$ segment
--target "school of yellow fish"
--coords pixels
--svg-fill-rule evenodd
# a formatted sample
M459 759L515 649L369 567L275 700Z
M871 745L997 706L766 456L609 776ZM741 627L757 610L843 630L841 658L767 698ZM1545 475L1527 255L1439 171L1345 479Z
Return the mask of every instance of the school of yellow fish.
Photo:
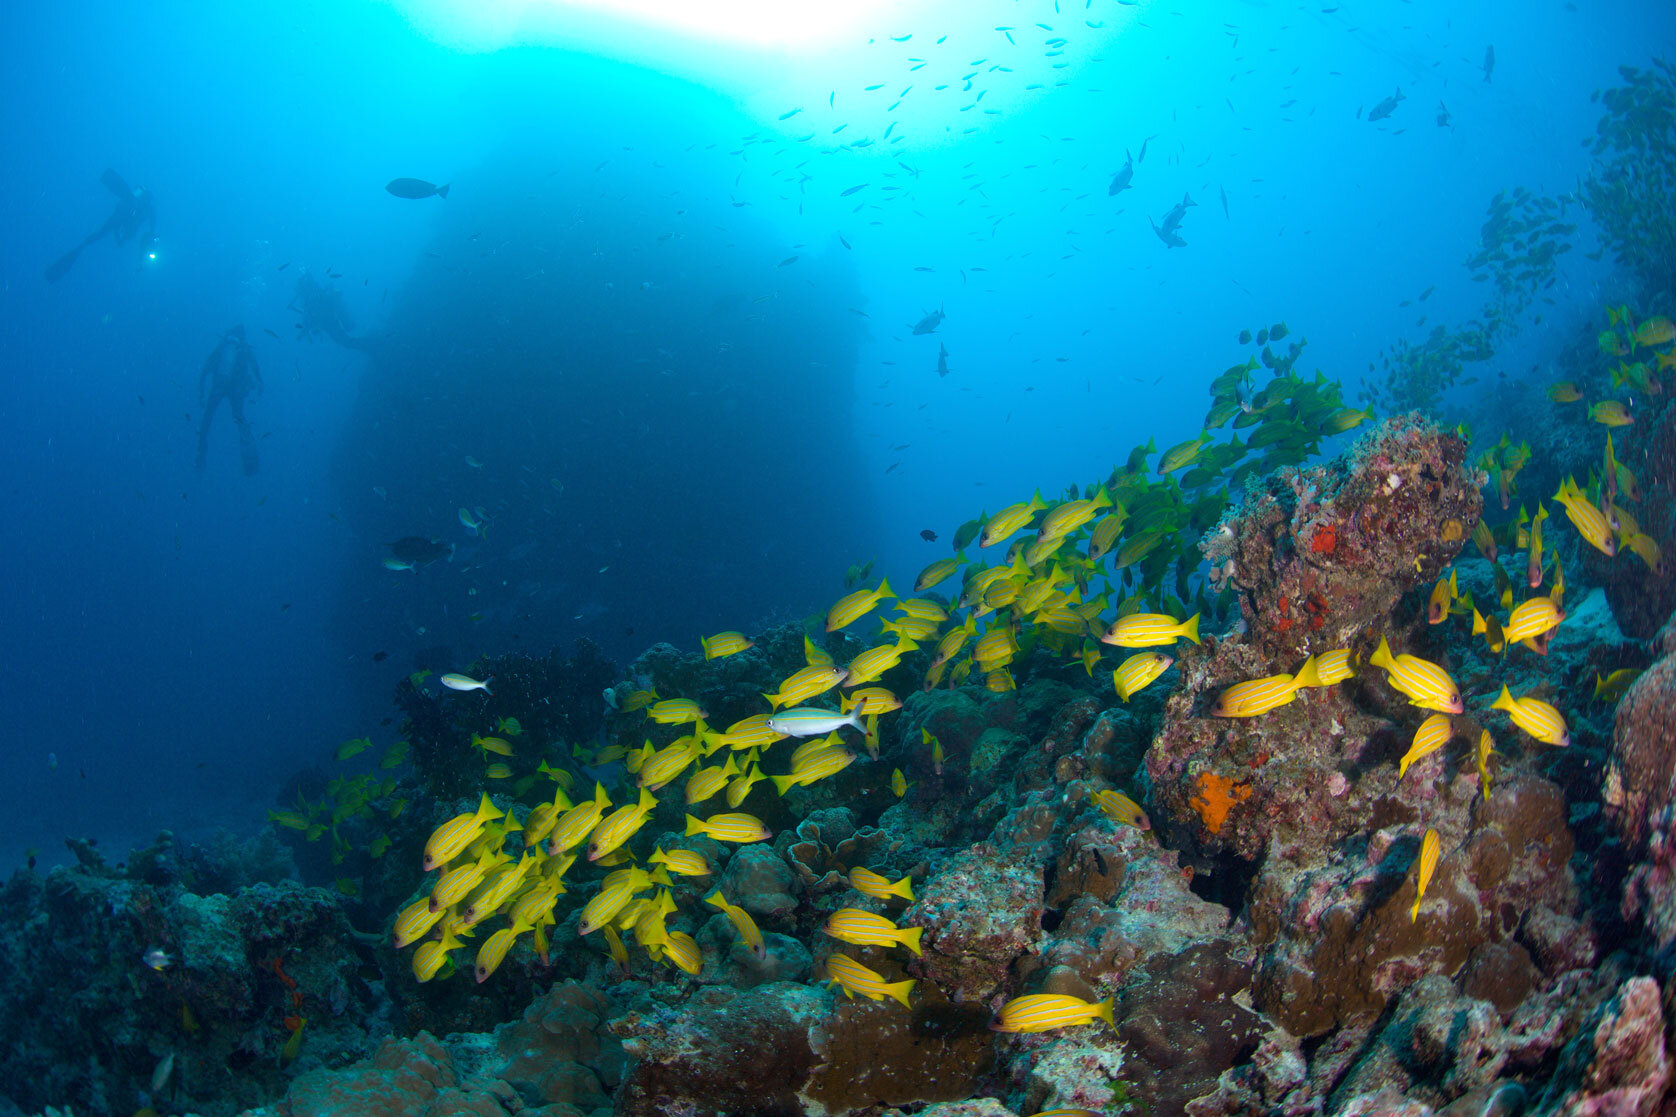
M1198 641L1201 615L1227 616L1233 592L1198 576L1197 543L1229 506L1229 487L1254 472L1303 461L1327 438L1372 417L1343 407L1336 383L1293 376L1299 341L1281 358L1266 343L1287 333L1281 324L1258 334L1273 380L1259 391L1251 383L1259 358L1229 369L1212 384L1213 406L1201 435L1162 453L1153 478L1146 464L1156 445L1139 446L1104 482L1051 501L1039 493L960 527L953 556L930 563L912 583L918 596L961 576L949 598L899 597L887 580L858 586L866 571L851 568L849 592L827 610L823 631L834 634L875 616L878 641L839 665L824 646L805 636L805 664L762 698L766 709L716 730L698 701L638 690L620 701L618 711L681 734L666 744L572 750L585 766L621 762L639 789L615 805L601 784L580 795L571 771L545 763L511 786L520 798L542 778L552 786L520 819L488 798L437 828L424 849L423 869L438 874L428 893L396 916L395 946L416 945L411 966L420 982L453 972L453 956L495 919L505 921L477 947L473 973L484 982L525 937L544 962L568 874L581 861L608 871L574 919L626 968L629 938L653 960L696 975L704 961L696 940L667 923L687 894L700 915L722 913L746 948L761 956L765 941L750 914L719 890L677 890L675 878L708 878L715 868L700 851L672 847L637 856L634 842L664 795L684 803L687 834L740 845L773 837L760 818L738 810L759 782L784 795L845 771L859 759L854 738L876 759L882 719L903 706L897 695L876 683L913 651L930 650L923 688L979 683L995 693L1015 689L1010 664L1033 653L1078 659L1091 676L1113 648L1133 651L1110 670L1114 692L1125 703L1169 671L1174 659L1158 649ZM1448 576L1429 595L1428 622L1460 618L1497 653L1516 643L1540 654L1564 617L1564 571L1541 541L1546 508L1495 529L1481 522L1472 537L1496 573L1499 599L1486 613ZM1613 455L1609 434L1603 469L1584 489L1569 481L1555 498L1585 541L1611 556L1620 542L1656 570L1660 555L1615 498L1639 499L1635 477ZM1461 689L1442 666L1394 652L1383 638L1366 662L1427 716L1398 764L1398 777L1453 739L1451 717L1465 711ZM847 906L831 913L822 931L840 943L920 952L921 926L900 926L890 912L913 900L912 884L854 864L848 882L873 907ZM1355 675L1358 656L1343 647L1311 656L1292 671L1233 684L1218 696L1213 717L1255 718L1294 701L1302 690L1334 686ZM1006 1002L991 1027L1021 1033L1111 1020L1111 1003L1035 993ZM1570 737L1562 713L1540 698L1503 689L1492 706L1535 741L1564 747ZM913 980L893 980L844 953L828 958L825 979L853 996L911 1004ZM504 718L497 734L471 736L491 778L511 777L519 731ZM1483 462L1506 507L1530 450L1503 439ZM1094 806L1119 825L1151 828L1141 804L1114 787L1097 792ZM1528 550L1528 588L1549 590L1515 605L1512 583L1495 558L1500 547ZM1416 860L1415 920L1441 853L1436 829L1427 829ZM731 630L701 640L706 660L741 654L754 642ZM1632 327L1614 311L1629 348L1671 333L1667 325ZM945 762L941 742L923 729L916 755L939 775ZM1483 794L1489 796L1493 742L1485 730L1475 750ZM1622 695L1633 673L1596 680L1597 698ZM1254 432L1217 445L1211 432L1230 422ZM910 784L899 768L878 780L899 798ZM968 559L973 544L994 561ZM321 825L300 815L284 825ZM729 810L708 806L721 795Z

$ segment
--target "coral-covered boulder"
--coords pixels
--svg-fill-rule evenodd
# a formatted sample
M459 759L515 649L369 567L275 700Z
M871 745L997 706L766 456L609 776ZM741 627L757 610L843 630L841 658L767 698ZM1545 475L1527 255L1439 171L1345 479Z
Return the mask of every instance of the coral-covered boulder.
M1250 640L1268 661L1297 663L1311 652L1345 646L1372 624L1383 621L1407 590L1435 579L1457 554L1480 518L1483 504L1476 471L1465 464L1466 442L1416 414L1389 418L1362 438L1349 453L1316 467L1282 470L1268 478L1265 487L1209 537L1203 547L1212 564L1226 571L1230 560Z
M1042 866L1032 859L1012 856L1011 851L980 842L948 859L917 893L918 900L907 914L903 924L923 926L921 967L927 978L958 1004L981 1001L1003 988L1013 965L1022 955L1035 949L1039 935L1044 887Z
M1600 1007L1562 1054L1560 1064L1539 1107L1542 1111L1589 1117L1643 1117L1656 1111L1664 1099L1671 1077L1658 984L1649 977L1636 977L1624 983L1610 1001Z

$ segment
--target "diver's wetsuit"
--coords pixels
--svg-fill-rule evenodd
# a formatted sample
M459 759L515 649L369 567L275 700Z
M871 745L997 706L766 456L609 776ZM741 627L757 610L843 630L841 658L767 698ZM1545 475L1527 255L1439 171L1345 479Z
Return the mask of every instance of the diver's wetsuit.
M131 188L114 170L108 169L101 176L101 181L117 199L115 207L105 222L47 268L44 274L48 282L56 282L73 266L81 250L109 235L119 244L125 244L145 229L144 243L155 239L156 216L152 195L144 188Z
M241 327L235 327L226 333L206 361L200 376L200 398L203 408L197 448L196 468L201 471L205 466L210 425L220 403L224 398L237 428L244 473L254 475L259 467L254 437L243 411L244 400L253 388L260 394L262 383L259 368Z

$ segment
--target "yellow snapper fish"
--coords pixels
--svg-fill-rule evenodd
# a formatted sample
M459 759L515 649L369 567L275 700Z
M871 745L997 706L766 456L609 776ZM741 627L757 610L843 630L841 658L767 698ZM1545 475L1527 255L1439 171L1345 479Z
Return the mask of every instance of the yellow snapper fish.
M1615 702L1622 698L1629 688L1642 673L1641 669L1624 668L1612 672L1603 678L1597 673L1592 698L1596 701Z
M1113 1024L1112 1005L1110 999L1091 1003L1074 996L1061 994L1032 994L1011 999L1005 1003L990 1025L992 1031L1003 1033L1032 1033L1091 1023L1102 1019L1109 1025Z
M689 778L685 788L685 801L689 806L706 800L723 790L729 781L740 774L730 754L722 766L703 767L697 768Z
M1557 403L1572 403L1582 401L1585 397L1576 384L1571 381L1553 383L1547 390L1548 398Z
M779 693L762 695L776 708L794 705L824 693L843 682L847 677L846 669L830 664L812 664L799 670L782 682Z
M1543 560L1543 525L1548 516L1545 504L1539 503L1537 512L1532 521L1528 546L1527 567L1527 586L1533 589L1540 587L1542 582Z
M855 908L843 908L834 912L823 927L823 931L829 936L854 945L904 946L917 956L922 954L920 939L924 928L917 926L898 928L894 922L881 915Z
M621 846L643 827L657 804L657 800L649 789L641 787L638 803L622 806L601 821L594 831L589 845L588 860L597 861Z
M981 532L978 540L980 547L986 548L1003 541L1015 533L1031 520L1035 514L1045 508L1046 504L1038 490L1029 501L1011 505L1003 509L990 519Z
M476 983L480 984L487 980L498 968L518 936L530 930L528 926L517 924L497 930L481 946L475 960L474 971Z
M610 873L603 880L600 891L584 906L579 923L579 933L585 936L611 923L616 915L626 907L634 895L651 887L650 877L644 870L633 866Z
M810 784L831 776L849 766L856 758L856 754L841 745L822 745L793 759L793 772L784 776L771 776L770 778L780 795L784 795L794 786Z
M496 736L483 736L474 734L472 738L472 746L482 753L486 754L491 752L502 756L511 757L515 755L512 745L504 739Z
M757 817L744 813L725 813L701 820L690 814L686 815L685 836L691 837L702 834L716 840L743 844L766 840L772 836L772 832Z
M1213 717L1246 717L1257 716L1292 702L1301 687L1317 685L1315 663L1311 656L1296 674L1282 674L1236 683L1225 690L1212 710Z
M900 769L900 767L892 770L889 787L895 797L901 798L905 795L908 785Z
M1547 597L1533 597L1516 607L1502 626L1503 638L1509 642L1516 642L1541 635L1553 629L1565 619L1566 613Z
M1424 720L1416 732L1409 749L1399 762L1399 781L1403 778L1408 768L1420 759L1442 748L1451 739L1452 729L1449 717L1440 713L1434 713Z
M1411 655L1393 656L1387 640L1382 636L1379 646L1369 660L1370 664L1385 670L1390 683L1395 689L1409 697L1412 704L1445 713L1458 714L1465 710L1458 686L1447 672L1435 664Z
M1423 838L1417 864L1416 898L1411 909L1411 922L1417 921L1418 913L1425 891L1431 880L1440 854L1440 840L1436 829L1428 829Z
M547 849L549 856L559 855L582 844L594 830L604 812L611 804L602 785L597 782L593 799L568 808L561 814L548 838Z
M392 933L392 944L395 949L400 949L422 938L443 917L443 911L430 909L428 897L423 897L404 908L398 915Z
M689 734L654 752L644 752L638 771L638 786L655 792L674 780L702 755L703 747L701 740Z
M449 820L432 833L425 846L423 868L428 872L450 861L457 856L481 834L486 823L504 817L503 812L496 808L485 793L481 798L479 808L474 812L462 813Z
M474 861L463 862L445 871L432 889L429 902L433 910L438 911L448 908L466 897L482 880L488 871L509 860L509 855L486 852Z
M689 975L696 976L702 966L702 953L696 941L690 936L678 930L669 930L663 952L664 957Z
M1483 800L1489 800L1491 784L1491 776L1489 768L1489 758L1501 755L1494 750L1493 741L1487 730L1482 730L1476 749L1476 763L1480 781Z
M1108 817L1122 824L1132 826L1143 831L1149 831L1151 827L1149 818L1137 802L1122 792L1111 789L1104 789L1095 793L1093 800L1097 807Z
M730 782L727 789L726 798L730 808L737 809L749 794L752 787L766 778L759 764L752 762L747 771Z
M1623 537L1623 543L1644 562L1654 576L1662 576L1663 572L1661 549L1656 541L1647 535L1638 531L1626 533Z
M1108 553L1114 544L1126 521L1126 516L1119 510L1101 518L1095 525L1091 533L1090 544L1087 557L1090 563L1096 563Z
M881 600L896 596L889 586L888 579L883 579L879 587L871 590L864 589L850 593L833 605L827 616L825 630L831 632L844 628L874 609Z
M909 996L916 981L909 979L894 983L887 983L882 975L868 967L841 954L834 953L827 958L828 984L837 984L844 989L847 996L852 998L857 994L876 1001L889 997L896 999L906 1008L911 1008Z
M1431 625L1440 624L1448 617L1451 602L1459 595L1455 574L1452 570L1449 578L1440 578L1429 597L1427 612L1427 622Z
M857 686L874 681L899 663L903 655L917 649L917 644L909 639L904 638L894 645L880 645L859 653L847 667L846 687Z
M1100 509L1112 507L1112 501L1109 493L1103 486L1092 499L1069 501L1056 507L1043 518L1039 533L1040 539L1049 540L1067 535L1092 520Z
M701 647L706 661L734 655L754 647L754 642L745 637L742 633L735 631L725 631L709 637L701 637Z
M1567 516L1583 538L1598 550L1609 556L1615 556L1617 548L1610 526L1602 513L1576 486L1574 481L1568 477L1561 485L1560 490L1554 497L1566 510Z
M1609 427L1632 425L1634 421L1624 404L1615 400L1607 400L1590 405L1587 416L1593 421Z
M1166 614L1134 613L1116 621L1100 638L1103 643L1121 647L1133 648L1171 645L1181 638L1186 638L1195 644L1199 643L1198 628L1199 614L1195 614L1186 621L1180 621Z
M866 716L892 712L901 708L903 703L894 693L884 687L864 687L841 699L841 707L848 711L859 710L862 715Z
M911 884L911 878L906 876L893 883L885 876L863 867L857 866L850 869L848 879L852 887L866 895L876 899L886 900L894 896L910 902L914 899Z
M432 979L448 960L448 953L463 946L463 941L446 931L440 940L434 939L423 942L416 949L412 962L413 973L419 982L424 983Z
M962 565L968 561L963 551L952 558L938 560L925 567L917 577L914 586L915 592L923 592L939 584L948 578Z
M1174 662L1172 657L1159 653L1142 653L1128 658L1112 673L1114 688L1123 701L1128 702L1132 696L1148 686L1166 671Z
M1345 648L1321 653L1315 657L1315 680L1301 683L1302 686L1311 686L1324 687L1335 685L1354 676L1355 670L1351 649Z
M1569 733L1563 717L1555 707L1544 701L1530 697L1514 698L1504 684L1500 693L1491 708L1506 711L1515 725L1537 740L1554 746L1565 747L1569 745Z
M711 876L712 870L706 858L698 851L683 849L673 849L665 852L661 847L656 847L652 856L648 860L649 864L661 865L677 875L690 876Z
M719 909L734 926L741 940L759 960L766 957L765 945L760 931L749 913L728 901L719 890L705 897L705 902Z
M708 716L696 700L680 698L659 701L647 709L647 716L654 722L661 724L678 725L700 721Z

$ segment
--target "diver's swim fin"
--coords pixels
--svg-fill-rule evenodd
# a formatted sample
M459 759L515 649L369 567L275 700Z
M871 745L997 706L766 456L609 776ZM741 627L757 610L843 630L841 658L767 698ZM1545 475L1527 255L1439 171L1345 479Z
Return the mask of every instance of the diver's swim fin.
M132 197L132 191L122 176L109 167L100 174L100 181L113 195L125 199Z
M67 273L77 260L82 246L78 245L57 259L44 270L43 275L46 281L55 283Z

